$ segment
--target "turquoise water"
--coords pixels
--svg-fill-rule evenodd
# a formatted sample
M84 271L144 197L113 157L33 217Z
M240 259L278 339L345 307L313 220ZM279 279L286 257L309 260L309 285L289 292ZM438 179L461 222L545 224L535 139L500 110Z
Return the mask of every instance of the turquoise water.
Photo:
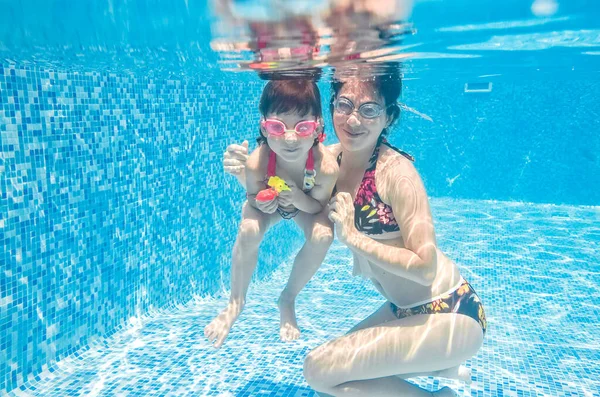
M220 31L205 2L183 1L38 2L33 1L0 1L0 245L0 395L41 396L135 395L164 396L314 396L302 377L302 361L310 349L345 332L383 303L366 280L353 278L350 252L336 240L319 272L298 298L297 310L303 337L295 343L279 342L277 300L301 242L299 230L289 222L280 224L265 239L246 308L222 350L212 350L202 332L228 298L230 258L244 192L222 169L222 154L228 144L254 138L258 119L257 102L264 83L252 72L222 71L223 65L248 60L248 55L210 49ZM600 116L597 105L600 88L600 9L597 1L560 1L553 15L534 15L531 1L416 1L402 49L390 55L402 58L404 75L402 102L410 107L390 137L391 142L414 155L431 200L439 246L457 265L484 301L489 327L482 350L468 363L473 375L471 385L431 378L414 379L416 383L433 391L446 384L466 396L599 396L600 250ZM329 68L319 83L323 98L329 98ZM327 144L336 141L326 114Z
M481 396L597 396L600 388L598 307L595 302L600 295L600 271L589 264L596 260L600 242L600 213L597 208L445 199L432 199L432 208L442 249L457 260L464 277L479 288L479 293L486 306L489 328L483 348L467 365L472 369L473 384L430 378L417 378L415 383L433 390L448 384L462 395ZM315 346L345 332L385 302L369 283L352 277L352 259L346 247L336 242L331 248L321 269L298 298L297 309L302 336L297 342L287 343L279 341L279 317L276 302L290 272L293 256L282 258L280 267L265 279L251 286L247 308L222 348L216 352L203 336L203 327L227 302L228 294L223 293L210 297L199 297L175 309L155 311L132 319L116 334L61 362L54 373L36 382L26 393L30 395L91 395L262 396L314 396L302 377L303 357Z

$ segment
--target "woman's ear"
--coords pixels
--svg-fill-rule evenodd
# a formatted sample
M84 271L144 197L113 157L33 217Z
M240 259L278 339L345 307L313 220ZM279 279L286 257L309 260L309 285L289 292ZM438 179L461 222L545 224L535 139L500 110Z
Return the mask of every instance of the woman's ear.
M386 127L387 128L388 127L396 121L400 116L400 108L398 104L394 104L390 106L391 110L391 112L387 114Z

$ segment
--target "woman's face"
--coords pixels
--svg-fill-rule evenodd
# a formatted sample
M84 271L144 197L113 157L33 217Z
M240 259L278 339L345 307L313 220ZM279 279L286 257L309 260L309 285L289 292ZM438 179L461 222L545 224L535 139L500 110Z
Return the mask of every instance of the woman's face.
M383 97L376 92L371 84L358 80L350 80L344 84L340 90L336 99L348 100L355 106L350 115L345 114L334 109L332 114L335 132L343 148L349 151L358 151L375 145L382 131L388 124L388 118ZM359 112L360 106L369 103L377 104L383 108L383 110L380 115L374 118L365 118Z

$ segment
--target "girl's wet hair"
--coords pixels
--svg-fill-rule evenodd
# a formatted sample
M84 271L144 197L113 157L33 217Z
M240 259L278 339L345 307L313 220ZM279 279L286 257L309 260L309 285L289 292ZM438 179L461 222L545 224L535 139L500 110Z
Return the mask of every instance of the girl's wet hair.
M363 80L372 85L375 90L384 100L387 110L387 115L392 118L389 126L383 129L382 134L383 138L389 133L388 129L399 119L400 113L400 108L398 101L402 92L402 83L401 64L396 62L380 63L373 71L373 76ZM338 79L333 79L331 85L330 111L333 116L334 106L334 102L345 82Z
M322 118L322 110L320 93L315 81L310 79L288 79L286 80L273 80L269 81L263 90L259 104L259 109L262 116L266 118L268 114L279 113L290 113L294 112L303 117L310 114L314 116L318 119ZM257 140L259 144L266 143L266 138L260 130Z

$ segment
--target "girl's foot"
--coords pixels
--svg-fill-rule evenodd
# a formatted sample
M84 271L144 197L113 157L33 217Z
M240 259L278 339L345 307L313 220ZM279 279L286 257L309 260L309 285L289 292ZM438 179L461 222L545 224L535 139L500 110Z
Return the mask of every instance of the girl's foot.
M209 325L207 325L204 330L204 334L213 345L217 349L221 347L228 335L234 323L240 314L240 310L234 309L230 303Z
M280 312L280 339L283 341L292 341L298 339L300 336L300 331L298 327L295 312L295 300L290 300L279 297L278 304Z

